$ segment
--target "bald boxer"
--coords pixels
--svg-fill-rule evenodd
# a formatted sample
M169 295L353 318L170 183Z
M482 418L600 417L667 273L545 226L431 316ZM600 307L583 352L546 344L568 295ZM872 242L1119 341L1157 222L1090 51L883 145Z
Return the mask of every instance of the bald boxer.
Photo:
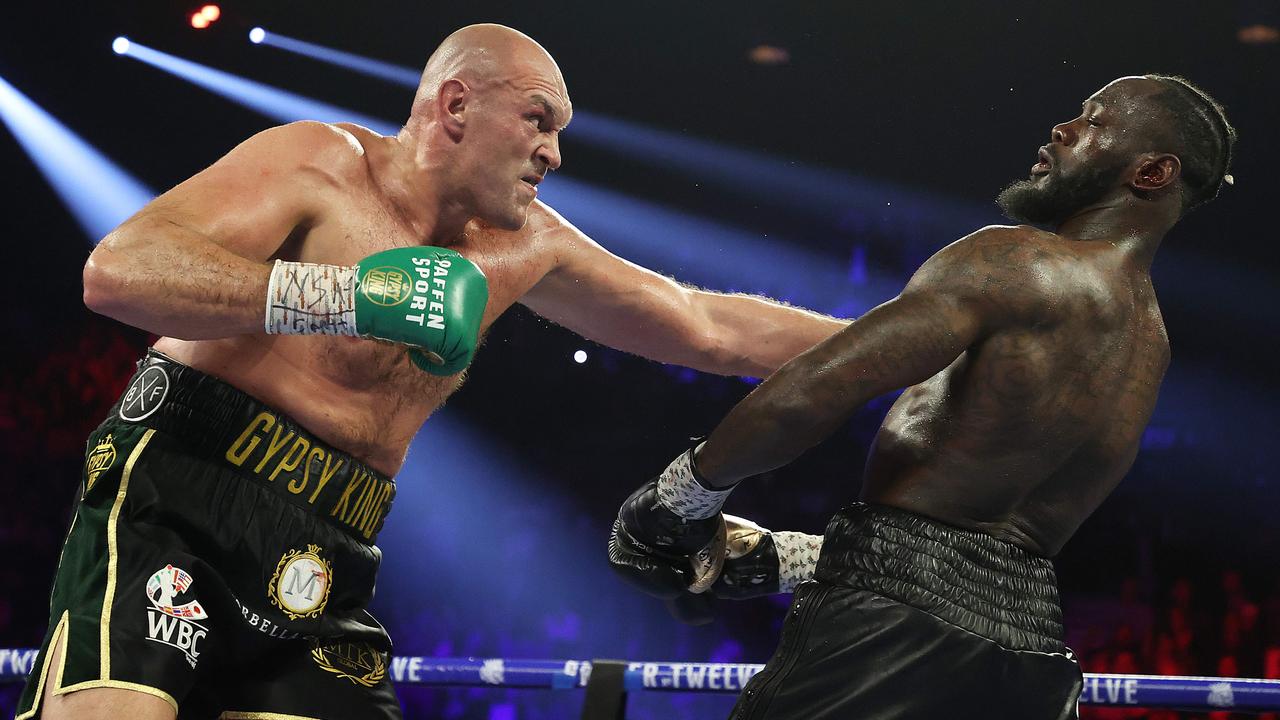
M1046 720L1075 717L1082 673L1064 642L1056 579L1050 560L1132 466L1169 360L1169 346L1149 271L1157 248L1184 214L1216 197L1229 172L1235 135L1219 103L1181 77L1151 75L1118 79L1085 100L1077 117L1054 127L1027 179L1009 185L997 200L1010 219L1032 225L984 228L944 248L923 264L899 295L787 364L732 410L704 444L686 452L624 503L609 544L612 564L628 581L689 608L697 603L684 591L696 574L689 560L723 531L720 507L737 481L786 464L825 438L871 398L906 387L889 412L870 451L859 502L836 513L823 537L773 532L729 517L730 554L712 593L736 598L798 585L776 654L746 688L733 713L734 720L940 718Z
M49 630L17 717L76 718L396 718L401 715L387 672L389 639L368 610L380 557L375 538L393 501L395 475L417 430L457 387L485 329L516 301L586 337L645 357L723 374L764 375L845 324L762 299L694 290L613 256L535 199L541 179L561 165L558 137L573 110L561 71L538 43L507 27L477 24L454 32L429 58L405 128L388 138L352 124L296 123L264 131L160 197L103 239L84 268L85 302L94 310L161 336L106 421L88 438L81 503L65 546L52 597Z

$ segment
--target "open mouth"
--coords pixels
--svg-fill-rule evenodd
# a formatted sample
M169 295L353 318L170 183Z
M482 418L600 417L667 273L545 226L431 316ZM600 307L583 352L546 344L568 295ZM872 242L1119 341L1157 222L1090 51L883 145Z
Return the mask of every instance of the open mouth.
M542 181L542 176L538 175L526 175L521 178L521 182L527 185L536 193L537 185Z
M1052 157L1048 152L1046 147L1041 147L1038 152L1038 161L1031 167L1030 171L1032 175L1036 175L1047 174L1052 167Z

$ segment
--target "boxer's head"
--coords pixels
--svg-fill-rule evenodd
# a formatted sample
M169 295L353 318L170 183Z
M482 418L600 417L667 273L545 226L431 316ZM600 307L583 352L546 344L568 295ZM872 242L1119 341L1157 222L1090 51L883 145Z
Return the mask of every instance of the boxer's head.
M442 194L449 201L490 225L513 230L523 226L539 180L561 164L558 134L570 120L571 106L563 77L553 58L538 43L520 32L501 25L484 24L465 27L448 36L428 60L414 103L413 116L431 125L438 157L429 159L448 180Z
M996 201L1009 218L1022 222L1057 225L1085 209L1133 201L1171 204L1178 216L1216 197L1223 181L1230 182L1229 171L1235 134L1220 105L1204 92L1181 77L1148 75L1126 77L1113 81L1085 101L1078 117L1052 128L1050 143L1042 148L1029 178L1012 183L1001 192Z

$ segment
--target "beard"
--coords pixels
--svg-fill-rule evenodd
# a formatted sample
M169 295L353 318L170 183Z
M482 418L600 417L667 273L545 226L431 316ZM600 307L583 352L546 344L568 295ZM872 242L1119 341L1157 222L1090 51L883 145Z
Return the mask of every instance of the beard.
M1114 161L1108 164L1082 169L1070 175L1061 174L1054 168L1041 178L1015 181L1003 189L996 198L996 202L1006 217L1016 222L1041 225L1059 225L1076 212L1102 199L1110 192L1119 173L1127 166L1127 162Z

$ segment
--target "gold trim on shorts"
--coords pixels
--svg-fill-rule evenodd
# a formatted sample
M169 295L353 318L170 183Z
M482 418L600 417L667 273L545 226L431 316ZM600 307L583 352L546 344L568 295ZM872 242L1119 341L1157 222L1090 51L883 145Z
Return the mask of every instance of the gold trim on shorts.
M218 720L320 720L319 717L304 717L301 715L283 715L278 712L246 712L229 710L218 716Z
M110 678L110 651L109 630L117 579L118 561L117 522L126 496L132 472L136 462L154 434L156 429L148 429L133 449L124 467L121 481L109 518L107 528L108 560L107 581L100 621L100 682L107 682ZM173 699L166 694L164 696L173 704ZM80 683L76 687L85 686L87 683ZM175 712L177 707L174 702Z
M52 696L57 697L81 690L100 688L119 689L143 693L162 699L170 705L176 716L179 711L178 703L171 695L159 689L135 683L109 680L95 680L78 683L67 687L62 686L67 654L67 648L70 642L69 611L65 611L56 628L49 644L50 651L43 659L39 677L39 684L36 689L31 709L26 713L16 716L14 720L30 720L41 710L44 690L46 686L49 662L52 655L61 646L59 664L54 677Z

